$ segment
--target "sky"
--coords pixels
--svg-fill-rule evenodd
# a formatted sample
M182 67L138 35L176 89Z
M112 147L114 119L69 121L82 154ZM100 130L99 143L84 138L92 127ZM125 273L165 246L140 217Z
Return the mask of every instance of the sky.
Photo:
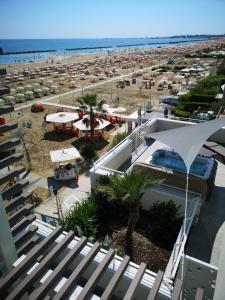
M225 0L0 0L0 39L29 38L113 38L166 36L186 34L218 34L225 33Z

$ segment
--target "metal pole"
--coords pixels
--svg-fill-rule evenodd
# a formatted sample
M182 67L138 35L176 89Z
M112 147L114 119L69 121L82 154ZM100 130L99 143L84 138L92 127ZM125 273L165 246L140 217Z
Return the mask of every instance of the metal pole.
M187 217L187 211L188 199L188 195L189 179L189 170L187 170L186 179L186 184L185 207L184 216L184 220L183 227L184 225L183 232L183 238L185 238L186 231ZM185 257L184 252L184 248L183 246L182 253L183 251L181 266L181 279L183 282L184 278L184 263ZM181 292L180 300L181 299L183 299L182 294Z

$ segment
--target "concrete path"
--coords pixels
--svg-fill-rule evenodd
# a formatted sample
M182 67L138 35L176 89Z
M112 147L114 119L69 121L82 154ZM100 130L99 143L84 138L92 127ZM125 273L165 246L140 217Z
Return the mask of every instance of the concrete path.
M185 254L192 256L196 258L204 261L210 263L214 243L217 233L221 226L225 221L225 167L222 163L218 162L218 166L215 181L215 185L210 196L210 198L206 203L205 207L202 209L201 214L198 225L193 225L185 250ZM214 251L214 258L211 260L214 262L218 261L219 250L217 244L217 251ZM223 226L223 227L225 231L225 226Z
M41 187L45 189L49 189L51 187L55 190L59 190L64 187L73 190L78 190L84 192L90 192L91 188L90 184L90 180L89 176L83 174L79 176L78 184L74 182L76 181L58 181L51 177L46 178L36 174L32 172L30 172L26 178L28 179L30 183L28 187L27 186L27 190L31 191L35 189L37 187Z

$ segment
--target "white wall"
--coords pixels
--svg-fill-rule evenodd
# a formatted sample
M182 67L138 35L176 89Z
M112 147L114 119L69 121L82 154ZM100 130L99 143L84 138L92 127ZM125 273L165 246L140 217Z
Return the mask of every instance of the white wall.
M173 200L176 204L178 206L178 210L180 214L180 216L184 216L185 206L185 191L179 190L179 191L176 189L172 187L168 190L169 189L157 188L158 187L147 190L141 200L141 204L142 208L146 210L150 210L155 203L170 202L168 201ZM198 216L200 211L200 206L199 206L196 213L196 216ZM189 198L190 199L196 198L192 194L192 198L190 195ZM196 197L201 196L197 194L196 194ZM195 200L193 200L189 200L189 204L190 202Z
M189 256L185 255L184 264L184 277L183 281L184 285L183 290L183 297L187 300L191 300L195 299L196 289L199 287L204 289L204 299L213 299L213 297L218 268L212 265L206 263L202 261ZM181 279L181 263L180 263L177 277ZM225 298L220 298L221 300Z

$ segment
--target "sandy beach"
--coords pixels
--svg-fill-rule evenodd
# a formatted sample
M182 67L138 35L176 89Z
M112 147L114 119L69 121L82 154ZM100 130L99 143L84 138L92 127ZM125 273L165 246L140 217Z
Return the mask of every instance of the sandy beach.
M141 108L143 109L150 100L153 107L156 111L159 106L159 97L170 95L180 90L181 85L185 84L186 78L176 78L176 73L179 68L189 68L196 64L204 66L210 66L213 62L212 58L200 58L202 59L184 58L185 54L195 53L203 49L210 47L215 50L225 44L225 40L217 40L193 44L170 47L121 51L117 53L109 54L105 53L96 55L71 55L70 59L63 61L51 62L25 63L6 65L7 75L1 78L1 85L4 86L4 81L8 79L11 91L10 95L14 97L17 111L10 116L17 120L21 129L24 133L25 139L30 148L29 149L32 161L32 170L40 175L48 177L52 174L53 166L48 155L50 150L65 147L72 145L79 147L82 140L70 136L56 137L52 131L54 126L49 125L46 132L42 126L44 115L58 111L59 108L47 104L47 102L73 106L76 105L76 99L86 93L90 93L97 94L98 100L103 100L111 107L122 107L126 110L122 115L128 115ZM38 84L36 88L50 90L52 86L56 86L57 88L54 94L43 95L30 101L28 106L26 101L17 101L15 92L22 87L22 93L26 93L26 87L31 87L35 84ZM111 134L114 129L109 129L105 136L107 143L103 146L99 146L98 157L110 149L112 139ZM30 110L31 103L38 102L45 101L45 112L33 114ZM32 122L32 129L23 128L23 123L28 120ZM156 67L152 70L148 69L155 65L167 67L163 72L156 72L161 67ZM151 80L151 88L144 85ZM173 64L167 64L169 59L174 59ZM167 88L170 83L174 87L171 89ZM190 76L189 80L197 80ZM120 80L120 76L125 76ZM68 112L73 110L66 109ZM63 94L69 92L66 96ZM123 81L126 80L128 85ZM93 84L94 88L90 88ZM19 149L23 152L23 148Z

